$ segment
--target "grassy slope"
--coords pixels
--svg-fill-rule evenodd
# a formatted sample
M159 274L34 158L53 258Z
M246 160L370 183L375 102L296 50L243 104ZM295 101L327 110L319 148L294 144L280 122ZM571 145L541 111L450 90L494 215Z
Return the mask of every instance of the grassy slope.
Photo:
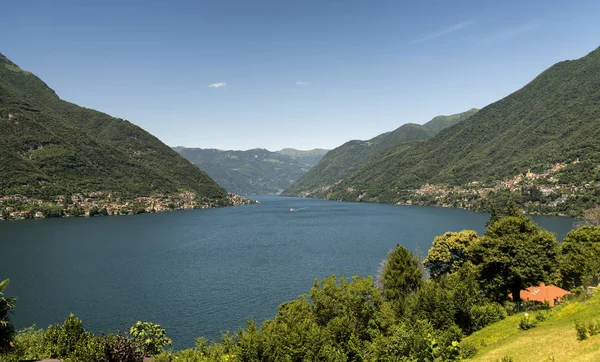
M447 116L438 116L425 124L421 125L411 123L405 124L393 131L379 135L367 141L355 140L350 141L327 153L322 160L288 189L284 194L291 195L297 195L305 191L311 191L317 188L331 185L350 176L361 168L370 160L383 154L385 150L395 146L403 147L412 143L430 138L442 129L453 125L467 118L476 113L478 109L472 109L463 113Z
M19 193L35 196L48 197L60 194L96 191L111 191L133 196L148 196L156 192L176 192L182 190L195 191L200 197L219 198L226 197L226 192L213 181L207 174L191 164L155 137L131 123L94 110L84 108L60 99L44 82L31 73L22 70L0 53L0 147L0 195Z
M600 361L600 335L592 336L584 341L577 341L574 324L576 320L585 321L593 321L600 320L600 293L596 293L592 298L581 302L572 302L555 307L544 322L539 322L535 328L525 331L518 329L518 325L522 314L513 315L502 321L493 324L465 338L461 343L475 345L478 351L470 361L477 362L490 361L494 362L505 356L512 357L515 362L566 361Z

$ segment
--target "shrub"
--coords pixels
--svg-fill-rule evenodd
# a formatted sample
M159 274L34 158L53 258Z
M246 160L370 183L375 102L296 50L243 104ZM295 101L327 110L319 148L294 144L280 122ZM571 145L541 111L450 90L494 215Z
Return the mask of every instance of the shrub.
M461 356L466 359L468 359L474 357L477 352L477 348L475 345L468 343L461 343L460 347L461 349Z
M588 332L587 327L585 322L577 321L575 321L575 327L578 341L582 341L588 338Z
M51 358L62 358L69 357L76 349L79 343L86 339L91 338L92 334L84 330L82 321L74 316L72 313L69 316L62 325L53 325L48 327L44 335L44 345L48 346L49 353Z
M500 359L496 361L499 362L512 362L514 361L512 357L506 356L504 356Z
M524 330L528 330L535 327L537 323L534 319L530 317L529 313L525 313L521 318L519 322L519 329Z
M600 327L597 321L593 321L588 324L588 331L590 336L592 336L596 335L600 333Z
M14 308L14 304L15 298L10 298L4 297L3 293L9 283L9 279L0 281L0 354L11 349L11 342L15 334L15 329L13 325L9 319L9 313L12 308Z
M548 312L544 311L539 311L541 312L536 313L535 318L537 321L541 322L546 320L548 316Z
M103 344L104 354L106 362L143 362L143 354L142 350L135 340L129 338L122 334L111 334L103 337Z
M488 325L503 319L507 317L507 313L505 309L500 304L496 303L486 303L482 305L476 305L470 308L471 330L476 331L482 329Z
M165 329L161 328L160 325L148 322L144 322L138 321L130 328L129 332L141 347L144 354L148 356L157 355L163 350L164 346L169 346L172 344L172 340L168 337L167 337Z

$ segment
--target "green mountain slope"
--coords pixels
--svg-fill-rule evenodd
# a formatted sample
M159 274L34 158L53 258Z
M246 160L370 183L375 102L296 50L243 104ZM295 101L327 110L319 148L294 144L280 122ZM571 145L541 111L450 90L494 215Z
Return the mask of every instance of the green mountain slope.
M263 149L255 149L243 151L229 151L210 149L175 147L174 149L191 162L207 172L215 181L230 191L239 194L247 195L256 194L276 194L288 187L320 159L326 150L301 151L292 149L286 149L277 152L273 152Z
M29 197L51 199L58 195L70 195L76 193L110 192L123 197L148 196L159 193L194 192L198 198L226 199L228 194L207 175L149 133L129 122L61 100L44 82L34 75L21 69L0 53L0 196L19 194Z
M581 59L561 62L549 68L524 87L503 99L484 108L470 118L440 132L434 137L411 148L397 147L388 149L385 155L372 160L340 186L332 190L328 197L348 199L357 199L360 194L363 200L385 202L400 202L406 199L406 191L428 183L453 186L463 185L473 182L492 182L525 173L529 170L542 171L557 162L569 163L579 158L593 169L600 158L600 64L600 48Z
M408 123L391 132L384 133L366 141L354 140L348 142L327 153L320 162L283 193L287 195L298 195L317 192L321 188L326 188L349 177L361 168L371 159L382 154L387 149L393 146L397 146L402 148L407 147L412 143L430 138L440 130L455 124L475 114L478 109L473 109L459 114L448 116L438 116L423 125Z

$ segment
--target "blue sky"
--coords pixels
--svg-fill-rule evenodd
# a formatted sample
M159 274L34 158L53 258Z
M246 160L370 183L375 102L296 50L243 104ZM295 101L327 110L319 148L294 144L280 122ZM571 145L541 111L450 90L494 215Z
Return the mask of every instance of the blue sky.
M351 139L367 139L408 122L423 123L437 115L457 113L473 107L482 107L518 89L557 61L578 58L600 46L600 1L484 1L317 0L113 1L18 0L2 5L0 51L25 69L36 73L65 100L130 120L172 146L235 149L261 147L273 150L288 147L307 149L316 147L333 148Z

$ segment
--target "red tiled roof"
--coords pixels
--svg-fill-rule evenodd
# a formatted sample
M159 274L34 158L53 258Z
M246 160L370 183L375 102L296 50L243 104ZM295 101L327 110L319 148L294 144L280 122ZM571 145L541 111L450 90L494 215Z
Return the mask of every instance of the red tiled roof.
M520 294L521 300L526 301L536 301L541 302L548 301L552 307L555 305L555 300L559 300L566 295L571 294L570 292L559 287L552 285L546 285L543 283L538 286L534 286L530 287L525 290L521 290ZM512 299L512 294L508 297Z

